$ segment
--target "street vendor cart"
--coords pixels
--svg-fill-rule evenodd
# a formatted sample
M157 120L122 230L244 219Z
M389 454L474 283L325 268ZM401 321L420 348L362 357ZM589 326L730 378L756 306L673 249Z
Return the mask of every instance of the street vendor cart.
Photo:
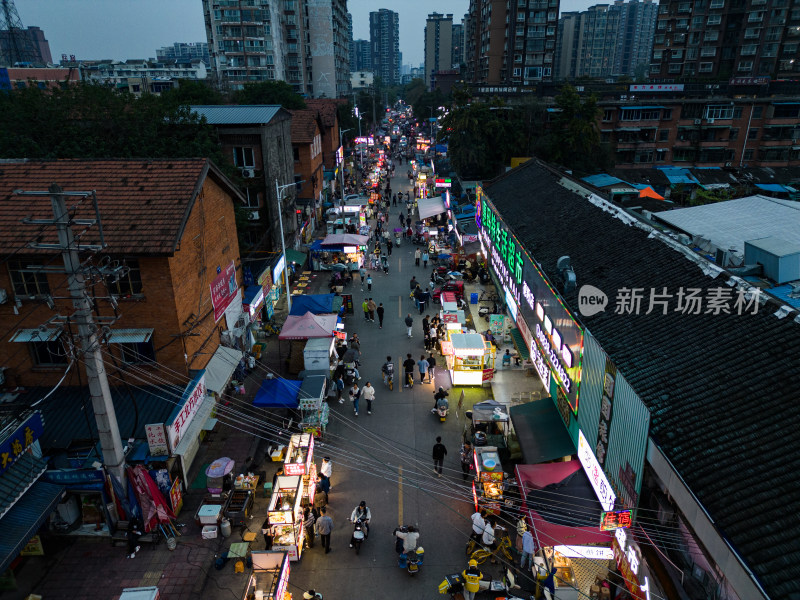
M499 457L498 448L493 446L474 447L475 478L473 482L473 496L476 512L482 508L491 514L499 515L503 498L503 483L505 476Z
M287 553L275 551L252 551L251 556L253 568L242 596L242 600L286 600L292 597L288 592L288 582L290 570L290 566Z
M329 418L329 406L324 400L327 393L327 383L328 379L326 375L306 375L301 384L298 396L298 406L301 412L300 428L303 432L310 433L317 437L322 437L326 429Z
M227 457L218 458L208 466L206 470L207 484L207 489L210 494L220 494L224 490L229 490L232 485L232 473L234 466L234 461Z
M269 532L273 541L272 549L287 552L290 561L298 561L301 557L305 532L303 525L302 496L302 476L278 476L275 485L268 508L268 516Z
M507 446L507 439L509 431L509 415L507 406L491 398L474 405L466 414L469 420L469 431L464 437L471 441L475 447L486 446L493 446L505 450Z
M284 473L288 476L300 476L302 480L302 505L312 505L316 489L317 475L316 466L313 460L314 448L314 436L308 432L301 434L295 434L291 437L284 466Z
M442 344L442 353L445 357L447 369L450 373L452 384L456 386L461 385L480 385L493 379L495 354L493 345L480 334L476 333L452 333L449 337L448 344Z

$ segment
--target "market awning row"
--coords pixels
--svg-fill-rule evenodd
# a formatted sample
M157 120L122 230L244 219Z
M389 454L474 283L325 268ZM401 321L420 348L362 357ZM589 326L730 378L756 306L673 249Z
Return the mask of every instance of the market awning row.
M441 197L430 197L432 198L418 199L418 205L419 213L422 220L433 217L446 212L447 210Z

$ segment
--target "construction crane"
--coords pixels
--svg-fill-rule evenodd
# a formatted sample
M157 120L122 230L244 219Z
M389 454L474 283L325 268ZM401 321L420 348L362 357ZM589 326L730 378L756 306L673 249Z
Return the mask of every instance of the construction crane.
M21 63L33 63L42 61L41 53L34 44L28 31L24 29L15 5L14 0L0 0L0 66L13 67Z

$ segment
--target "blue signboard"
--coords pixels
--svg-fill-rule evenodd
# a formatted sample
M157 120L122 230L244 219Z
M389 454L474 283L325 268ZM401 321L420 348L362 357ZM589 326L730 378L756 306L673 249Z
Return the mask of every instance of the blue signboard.
M43 420L41 415L38 411L26 419L14 433L4 440L0 445L0 475L4 474L43 433Z

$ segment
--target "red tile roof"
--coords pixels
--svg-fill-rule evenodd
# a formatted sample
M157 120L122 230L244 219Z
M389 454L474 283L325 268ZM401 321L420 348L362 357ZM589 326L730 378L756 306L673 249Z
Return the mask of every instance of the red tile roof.
M175 250L196 197L209 173L235 198L241 197L231 184L208 159L197 158L150 160L137 159L24 161L0 162L0 253L16 252L29 241L57 242L54 228L31 225L20 223L22 218L53 219L50 196L26 197L15 195L13 191L47 191L53 183L65 191L95 191L108 252L142 255L172 255ZM67 207L78 206L74 218L95 219L91 200L67 197ZM86 233L79 239L82 244L99 244L98 228L76 226L76 234L86 229ZM27 250L26 252L52 252L40 250Z
M301 110L289 110L292 114L291 137L293 144L307 144L313 142L314 137L318 132L319 125L317 121L318 117L318 111L314 109L305 109Z
M338 105L347 101L332 99L318 98L320 99L306 99L305 101L308 108L318 110L323 125L327 128L333 127L336 125L337 117L337 111Z

